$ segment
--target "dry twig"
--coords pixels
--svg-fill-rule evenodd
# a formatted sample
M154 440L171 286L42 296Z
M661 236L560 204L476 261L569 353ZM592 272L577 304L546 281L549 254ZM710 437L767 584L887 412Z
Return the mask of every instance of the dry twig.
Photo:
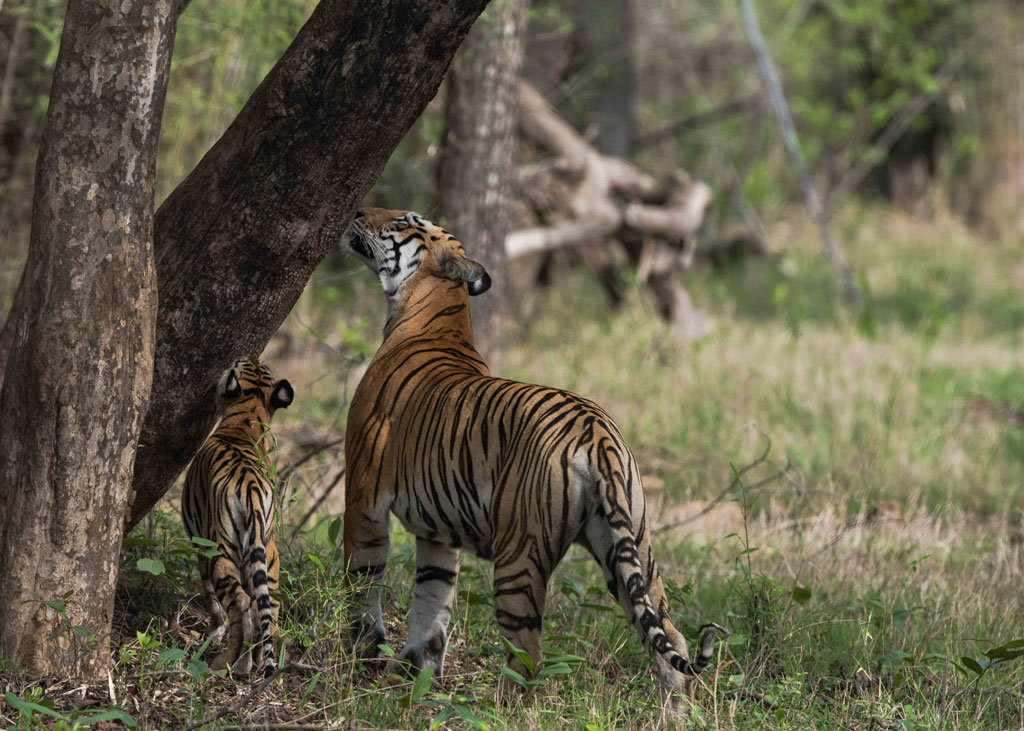
M186 731L192 731L215 722L227 715L236 713L245 707L282 674L295 671L322 672L324 668L295 662L290 662L281 666L272 674L263 680L240 702L233 706L225 707L215 714L207 718L192 724L186 728Z
M699 512L682 520L663 525L653 530L653 534L657 535L693 522L710 512L724 502L734 499L734 494L737 488L741 486L742 477L752 470L768 461L767 457L771 450L772 444L771 438L767 434L763 434L766 441L763 452L754 461L737 471L729 485L713 499ZM747 491L756 490L769 484L787 475L792 467L792 463L788 460L776 473L745 487Z

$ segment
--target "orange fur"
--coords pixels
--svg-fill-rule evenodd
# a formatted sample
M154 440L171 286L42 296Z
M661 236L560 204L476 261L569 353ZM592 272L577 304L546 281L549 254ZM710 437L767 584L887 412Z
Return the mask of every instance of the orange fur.
M378 598L389 552L388 517L392 512L417 539L417 577L406 657L414 667L441 670L451 601L458 569L458 549L469 550L494 561L495 602L501 634L540 663L540 633L547 583L555 567L573 543L584 545L601 565L610 589L653 651L660 680L667 690L684 690L709 661L713 634L705 633L697 660L690 664L685 640L671 623L663 586L651 549L643 490L637 465L613 422L598 405L568 392L491 377L473 344L468 294L485 291L489 281L481 265L466 258L462 245L449 233L414 214L373 209L360 214L344 237L345 245L377 273L390 299L384 340L352 398L346 437L347 483L344 544L350 578L359 589L360 609L353 628L364 655L374 655L385 636ZM531 673L511 652L509 666L525 676Z

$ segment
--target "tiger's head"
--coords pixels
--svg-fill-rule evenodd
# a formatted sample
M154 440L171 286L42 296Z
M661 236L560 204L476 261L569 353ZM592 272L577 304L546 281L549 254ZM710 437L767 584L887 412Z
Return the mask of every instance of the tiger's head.
M244 358L235 361L220 377L217 388L218 412L225 418L238 413L265 412L267 422L278 408L286 408L292 403L294 396L294 389L286 379L273 381L268 368L257 359ZM255 418L262 418L263 414L259 413Z
M466 257L462 244L444 228L436 225L414 212L370 208L360 209L341 239L342 246L366 264L377 276L387 296L393 301L399 299L406 283L412 280L415 273L466 282L469 294L475 296L485 292L491 287L491 279L482 265Z

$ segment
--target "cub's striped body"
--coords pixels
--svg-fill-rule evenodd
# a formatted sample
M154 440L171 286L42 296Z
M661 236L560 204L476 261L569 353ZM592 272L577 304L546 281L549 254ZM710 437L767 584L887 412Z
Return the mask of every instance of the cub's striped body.
M275 492L268 476L269 425L275 409L289 406L295 392L287 380L273 381L267 368L257 360L240 359L222 375L216 390L221 421L196 455L187 474L182 497L182 516L188 535L217 542L218 555L211 558L199 557L199 569L214 622L213 631L217 640L224 638L227 619L227 637L224 647L211 666L216 670L230 665L237 674L249 674L255 653L260 651L266 676L275 670L274 636L279 605L269 595L278 586L279 558L274 540ZM258 638L252 618L255 612L259 621ZM254 643L253 653L246 651L245 643Z
M401 655L417 669L441 670L461 548L494 561L495 604L500 631L513 645L528 651L537 667L547 584L554 569L573 542L586 546L601 566L609 587L651 650L664 689L683 691L710 660L713 633L703 635L697 660L689 662L686 641L671 623L662 582L652 553L639 470L617 427L598 405L565 391L490 377L473 344L467 295L485 292L491 282L482 266L467 259L460 243L446 231L413 213L371 209L358 213L342 243L376 272L389 298L384 340L353 397L346 434L347 481L344 544L349 575L359 588L360 610L353 628L364 655L373 655L385 636L380 607L380 590L389 554L388 514L392 512L417 539L416 577L408 643ZM509 652L510 667L528 677L527 667Z

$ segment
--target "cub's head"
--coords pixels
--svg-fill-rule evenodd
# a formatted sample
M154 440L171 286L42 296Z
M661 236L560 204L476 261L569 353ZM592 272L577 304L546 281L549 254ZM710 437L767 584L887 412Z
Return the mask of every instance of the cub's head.
M481 264L467 258L461 243L447 231L413 212L368 208L360 210L342 237L341 243L345 249L361 260L376 273L386 294L392 299L399 297L404 285L417 272L446 279L467 282L469 294L475 296L485 292L491 287L491 279Z
M284 379L273 381L268 368L258 360L245 358L237 360L222 375L218 383L217 390L218 410L222 416L243 411L251 411L261 406L265 407L268 418L278 409L286 408L293 402L294 390L290 383Z

